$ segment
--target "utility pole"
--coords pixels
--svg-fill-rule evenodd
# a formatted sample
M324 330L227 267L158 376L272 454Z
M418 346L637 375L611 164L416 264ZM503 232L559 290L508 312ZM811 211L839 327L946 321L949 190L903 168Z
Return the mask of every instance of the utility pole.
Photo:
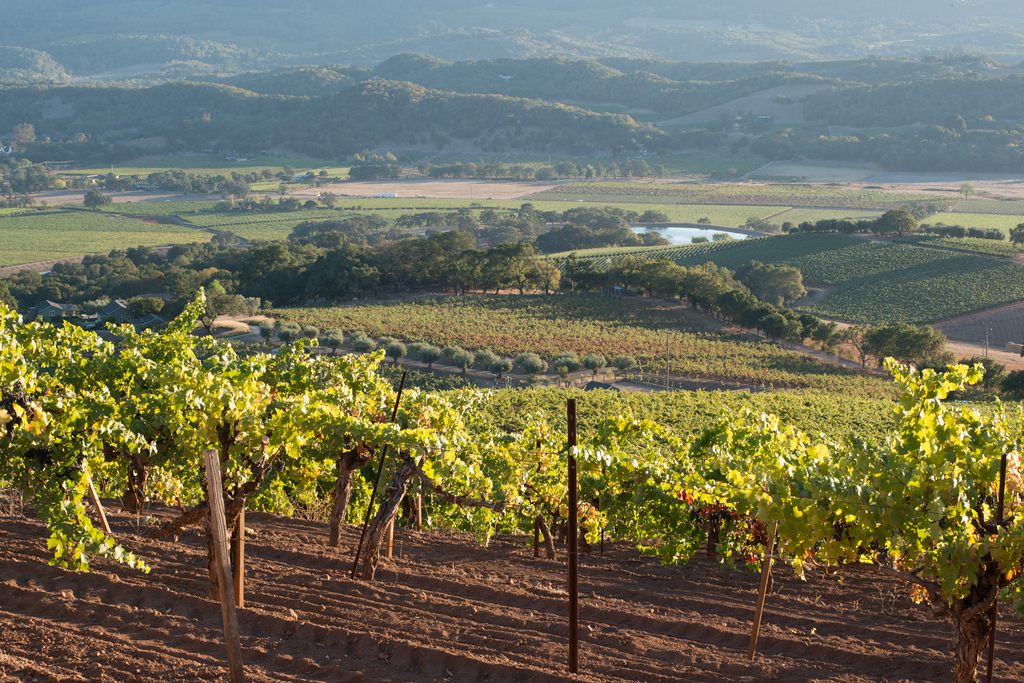
M990 332L991 326L991 322L985 322L985 333L984 356L987 360L989 357Z

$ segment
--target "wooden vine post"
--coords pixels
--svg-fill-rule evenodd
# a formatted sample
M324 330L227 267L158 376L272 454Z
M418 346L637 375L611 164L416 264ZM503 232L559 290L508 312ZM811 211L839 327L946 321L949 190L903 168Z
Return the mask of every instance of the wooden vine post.
M393 555L394 529L395 525L393 519L388 525L386 533L386 541L385 558L391 559Z
M988 648L988 663L986 679L986 683L992 683L993 678L996 626L998 614L998 592L991 608L990 618L991 624ZM1000 477L998 495L998 505L996 513L996 524L997 528L1001 526L1003 522L1005 491L1007 456L1005 451L1001 455Z
M577 674L579 669L578 662L579 609L578 600L578 539L577 462L574 454L577 444L576 421L576 399L568 399L567 412L568 436L568 530L567 534L568 548L569 637L569 671Z
M101 526L103 530L108 536L112 534L106 515L90 475L86 473L86 479L91 500L97 511Z
M245 679L241 653L240 637L234 593L229 587L232 583L229 555L229 543L225 520L225 511L222 493L221 469L218 451L214 449L204 450L207 480L209 522L214 541L214 555L215 569L219 578L220 596L231 683L243 683Z
M773 524L767 540L765 555L762 566L759 590L748 651L747 659L753 661L755 653L759 630L761 623L766 596L771 570L772 557L778 526L777 520Z

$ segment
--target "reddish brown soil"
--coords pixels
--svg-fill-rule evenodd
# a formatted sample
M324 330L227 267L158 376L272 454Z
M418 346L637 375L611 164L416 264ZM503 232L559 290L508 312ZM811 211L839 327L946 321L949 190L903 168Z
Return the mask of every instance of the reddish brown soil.
M396 559L385 562L375 583L355 582L346 577L357 529L347 528L340 556L327 549L324 524L250 513L246 603L239 616L248 681L478 681L648 681L652 682L787 681L795 682L938 681L950 679L949 631L890 584L863 578L813 576L803 583L783 568L769 597L756 661L745 660L758 576L746 571L724 571L704 561L666 568L617 544L604 556L581 557L581 674L568 675L564 550L557 561L533 558L525 537L498 537L484 550L462 534L396 532ZM150 575L98 561L90 574L80 574L48 566L44 528L35 520L7 516L0 522L0 681L98 681L124 683L163 681L227 680L220 607L209 599L202 536L191 530L178 543L147 541L135 535L137 521L112 504L109 511L115 533L153 566ZM1024 680L1024 654L1020 653L1022 624L1003 611L997 652L996 681ZM171 511L157 508L153 515L167 519Z

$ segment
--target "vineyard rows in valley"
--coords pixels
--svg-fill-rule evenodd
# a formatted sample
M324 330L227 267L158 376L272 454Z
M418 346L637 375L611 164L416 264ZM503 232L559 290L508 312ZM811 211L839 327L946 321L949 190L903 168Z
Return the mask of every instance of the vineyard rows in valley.
M543 256L544 260L554 260L560 269L564 268L564 259L574 253L578 259L593 261L596 268L601 271L606 270L610 259L613 263L627 256L631 256L655 259L667 259L678 262L688 258L702 257L706 253L715 253L731 245L731 241L719 241L685 245L672 245L648 247L613 247L593 249L586 249L573 252L563 252ZM744 241L755 241L761 238L748 238Z
M932 235L912 235L901 238L893 238L893 242L903 243L912 245L927 246L984 254L1006 258L1014 258L1018 252L1011 242L969 237L959 238L940 237Z
M748 246L742 241L731 243L730 247L715 253L713 260L718 265L734 269L752 260L799 268L806 283L834 286L837 290L807 309L815 314L855 322L878 324L899 322L925 323L1024 299L1024 268L985 257L901 244L892 244L835 234L801 234L768 238ZM682 261L680 265L693 266L702 263L703 259L692 257Z
M1024 216L1024 200L1003 200L972 198L957 203L952 206L952 212L959 214L978 214L991 215Z
M326 330L362 331L373 337L392 336L408 342L427 343L442 347L452 344L473 351L489 349L508 358L531 351L551 361L559 352L600 353L610 360L621 355L634 357L646 371L665 367L665 332L680 328L672 312L655 302L588 295L489 296L410 301L391 304L273 309L267 314ZM842 368L829 366L777 346L717 332L694 330L676 334L672 341L671 366L673 374L759 384L849 392L858 395L886 396L890 387L875 379L862 377Z
M573 182L533 195L537 199L557 198L561 196L590 200L602 198L610 201L656 203L767 205L830 208L852 208L885 210L904 207L909 204L942 201L948 198L931 194L897 193L874 190L855 190L808 185L766 185L733 183L711 184L687 183L629 183Z

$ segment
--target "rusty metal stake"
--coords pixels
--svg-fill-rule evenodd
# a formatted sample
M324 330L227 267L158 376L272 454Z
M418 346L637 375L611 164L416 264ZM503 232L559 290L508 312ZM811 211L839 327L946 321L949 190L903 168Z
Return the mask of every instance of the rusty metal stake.
M367 531L382 473L387 456L388 444L385 444L382 449L382 454L370 500L365 517L359 542L356 549L354 560L351 572L351 578L355 580L360 556ZM408 371L404 371L397 394L392 416L391 420L392 424L396 419L402 393L407 376Z
M577 445L576 403L575 399L568 399L567 410L568 434L568 525L567 539L568 543L568 581L569 603L569 669L571 673L578 673L578 654L579 616L578 593L578 537L577 464L574 452Z

